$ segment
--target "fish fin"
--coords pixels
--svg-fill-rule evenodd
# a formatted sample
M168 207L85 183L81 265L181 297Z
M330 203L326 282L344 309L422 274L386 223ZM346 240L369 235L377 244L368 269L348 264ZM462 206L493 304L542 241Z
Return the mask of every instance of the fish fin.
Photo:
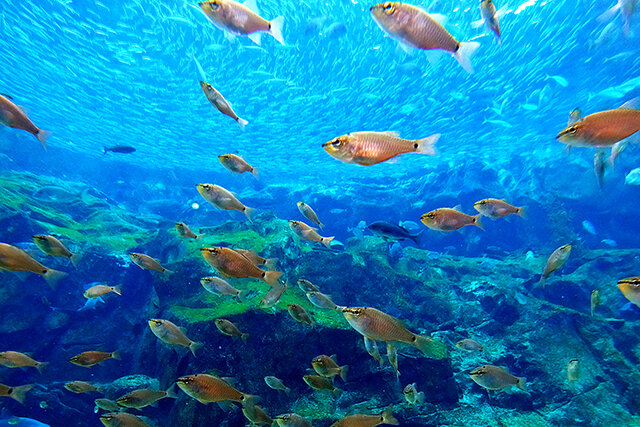
M29 385L24 385L10 388L12 389L9 396L17 401L22 404L24 404L24 401L26 397L26 394L34 387L33 384L27 384Z
M616 3L616 5L606 11L597 18L597 22L602 23L609 21L613 18L620 8L620 3Z
M332 394L337 397L340 397L342 393L342 390L336 387L334 387L333 391L332 389Z
M482 219L482 214L477 214L479 215L474 216L474 220L473 224L479 228L484 231L484 227L483 227L481 219Z
M261 33L259 32L255 32L248 35L248 37L249 39L259 46L261 46Z
M526 383L526 379L522 377L517 377L516 386L521 390L526 392L527 390Z
M6 270L9 271L17 277L18 277L19 280L23 282L27 280L32 273L27 271L16 271Z
M321 239L321 243L326 247L330 247L331 240L332 241L335 237L336 236L332 236L328 237L324 237Z
M389 136L397 138L400 138L400 136L399 132L395 131L385 131L381 133L383 133Z
M67 276L68 274L66 273L51 269L47 269L46 273L43 276L43 277L52 289L56 289L58 282Z
M253 12L259 15L260 13L260 11L256 0L247 0L242 4Z
M526 218L526 208L524 207L519 207L517 211L517 215L521 216L522 218Z
M12 97L9 95L5 93L0 93L0 95L1 95L8 99L13 101L13 97Z
M396 49L396 53L398 49L403 51L405 54L409 55L413 55L414 53L414 48L402 42L398 42L397 48Z
M245 206L242 212L244 213L250 222L253 222L252 215L254 214L255 210L254 208L250 208Z
M269 259L265 259L265 263L264 264L265 268L269 269L273 269L275 266L276 261L277 263L277 259L275 258L267 258Z
M267 283L271 285L273 287L277 286L281 277L283 273L282 272L274 271L265 271L263 276L263 280Z
M242 290L241 292L240 290L237 296L237 297L240 302L244 302L247 300L249 292L248 290Z
M77 267L78 262L81 260L82 256L81 254L77 253L73 253L69 258L69 259L74 267Z
M244 130L246 125L249 123L248 121L243 119L239 117L238 117L236 121L241 129Z
M480 19L482 20L472 21L471 24L472 28L476 28L475 29L479 28L484 25L484 20Z
M341 379L345 382L347 381L347 374L349 369L349 365L345 365L340 368L340 375Z
M243 397L241 404L242 403L243 408L252 407L256 405L258 401L259 400L257 396L250 395L244 394Z
M189 348L194 356L195 358L196 356L196 351L201 348L203 347L203 343L191 342L189 346Z
M457 206L456 204L453 208L452 206L452 209L460 212L462 211L462 207L459 203Z
M448 23L447 22L448 18L444 15L440 14L431 14L430 12L429 16L441 25L444 26Z
M636 97L626 102L618 108L625 109L633 109L640 110L640 97Z
M38 139L45 150L47 149L46 143L47 139L51 136L51 132L46 130L39 129L37 133L35 135L37 139Z
M167 399L168 398L172 398L177 399L178 397L178 395L176 391L176 384L174 383L165 391Z
M444 53L440 50L425 50L425 55L427 59L427 60L431 66L435 66L440 60Z
M540 285L543 287L546 285L546 277L542 274L538 283Z
M230 401L219 401L221 402L217 402L217 403L222 410L226 412L228 412L234 409L234 406L232 402ZM209 402L205 402L201 401L201 403L207 404Z
M415 243L418 247L420 245L422 237L423 237L424 233L425 230L421 230L420 232L414 235L410 235L410 237Z
M417 392L416 401L417 403L422 404L425 402L426 398L425 393L423 392L419 392L418 394Z
M163 281L167 281L169 278L174 272L170 270L165 268L161 273L161 276Z
M441 134L435 134L428 137L422 139L414 140L414 146L415 152L422 154L431 155L436 155L435 145L441 136Z
M478 42L461 42L458 49L454 56L463 68L466 71L471 74L474 72L471 60L471 58L474 53L480 45Z
M436 359L443 359L447 357L447 350L445 344L437 340L431 339L431 338L418 335L415 335L415 339L412 343L415 347L419 349L422 353L429 357Z
M43 369L50 363L48 362L37 362L35 366L37 370L41 373L42 373Z
M120 354L118 350L115 351L111 353L111 358L112 358L116 360L120 360L121 358Z
M279 42L283 45L285 45L284 38L283 40L282 30L284 22L284 16L279 16L270 21L270 34Z
M399 425L399 423L397 419L393 416L391 407L388 407L381 415L381 424Z
M252 167L251 169L251 173L257 180L258 178L258 173L259 175L258 168L256 167Z
M323 223L319 222L318 225L321 231L323 229L324 225Z
M247 333L242 333L240 337L240 338L243 342L243 343L247 344L246 343L249 337L249 334Z

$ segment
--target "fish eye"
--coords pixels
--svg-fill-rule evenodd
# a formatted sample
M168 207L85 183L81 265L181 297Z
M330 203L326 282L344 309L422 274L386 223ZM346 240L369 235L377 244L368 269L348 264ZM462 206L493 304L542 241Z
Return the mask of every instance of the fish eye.
M572 126L568 131L570 134L575 135L577 131L577 127L576 126Z
M390 15L394 13L396 8L394 4L390 2L385 2L382 7L386 14Z

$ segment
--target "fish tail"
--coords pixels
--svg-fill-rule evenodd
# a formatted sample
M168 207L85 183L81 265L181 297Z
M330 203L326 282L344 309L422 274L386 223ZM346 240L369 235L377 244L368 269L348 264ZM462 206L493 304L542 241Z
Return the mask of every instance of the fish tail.
M421 230L420 232L414 235L410 236L410 237L415 243L418 247L420 245L422 237L423 237L424 233L425 230Z
M620 3L616 3L616 5L606 11L597 18L597 22L601 23L609 21L612 19L620 8Z
M242 333L240 337L243 342L244 343L246 344L249 337L249 334L247 333Z
M51 136L51 132L45 130L39 129L35 135L45 150L47 149L46 143L47 139Z
M43 277L49 285L51 288L55 290L59 281L66 277L68 274L66 273L51 269L47 269L46 273L43 276Z
M258 168L256 167L252 167L251 170L252 175L257 179L258 179Z
M28 385L19 386L15 387L12 387L9 396L17 401L22 404L24 404L24 401L26 397L26 395L33 387L32 383Z
M73 253L69 258L69 259L74 267L77 267L78 262L81 260L82 257L83 256L78 253Z
M254 208L250 208L245 206L242 212L246 215L250 222L253 222L252 215L254 214L255 210Z
M283 273L282 272L274 271L265 271L262 279L267 283L273 287L274 287L279 284L278 283Z
M332 236L328 237L325 237L321 238L321 243L326 247L330 247L331 240L332 241L335 237L336 236Z
M538 283L543 287L545 286L546 282L546 276L543 274L542 274Z
M436 155L435 144L440 139L441 134L435 134L428 137L414 141L415 152L428 155Z
M268 269L273 269L275 266L275 262L276 264L277 260L276 258L268 258L270 259L265 259L264 266Z
M114 286L112 290L115 293L120 296L122 295L122 293L121 286Z
M43 370L49 362L37 362L35 366L37 370L38 370L41 374Z
M332 392L336 397L340 397L342 393L342 390L336 387L333 388Z
M202 343L194 342L193 341L189 344L189 348L194 356L195 358L196 356L196 351L201 348L203 347L203 345Z
M166 395L165 397L177 399L178 397L178 395L175 388L176 386L176 384L174 383L165 391Z
M412 344L417 348L424 354L432 358L437 359L443 359L447 357L447 352L445 344L439 341L426 337L418 335L414 335L413 339Z
M399 425L399 423L397 419L393 416L391 407L388 407L381 415L381 424Z
M111 358L115 359L116 360L120 360L121 358L119 351L115 351L111 353Z
M105 147L107 146L103 147L104 153L103 151L103 155L106 155L108 151L109 151L107 147Z
M241 290L243 291L239 291L237 297L240 302L244 302L246 301L248 297L249 291L245 290Z
M474 219L473 224L479 228L484 231L484 230L481 219L482 218L482 214L477 214L479 215L474 216Z
M286 395L290 394L291 390L290 388L285 386L284 392L286 393L284 394L288 394Z
M612 153L609 157L608 160L608 162L612 170L614 169L615 163L615 158Z
M250 408L256 405L258 401L258 397L253 395L243 394L241 403L243 408Z
M517 215L521 216L522 218L526 218L526 208L524 207L521 207L517 208Z
M279 42L283 45L285 44L282 34L282 29L284 22L284 16L279 16L270 21L270 28L269 33Z
M169 278L173 273L173 271L165 268L161 273L162 275L162 279L165 281L169 279Z
M239 117L235 120L243 131L245 127L249 122L248 121L243 119Z
M324 225L323 223L319 222L318 221L318 225L321 230L323 229Z
M526 383L526 379L522 377L517 377L516 386L521 390L526 392L527 390Z
M347 365L345 365L340 368L340 377L345 383L347 380L347 374L349 370L349 366Z
M460 44L458 49L455 53L454 56L459 63L463 68L467 72L472 74L474 72L473 67L471 62L471 58L474 53L480 45L478 42L464 42Z

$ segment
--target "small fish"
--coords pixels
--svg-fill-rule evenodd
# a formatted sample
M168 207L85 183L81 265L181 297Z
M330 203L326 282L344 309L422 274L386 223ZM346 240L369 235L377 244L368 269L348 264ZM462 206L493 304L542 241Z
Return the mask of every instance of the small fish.
M416 245L419 245L423 234L424 230L414 234L410 233L407 229L401 226L392 224L385 221L376 221L366 226L370 231L386 240L399 241L408 239L414 241Z
M479 343L472 339L468 339L468 338L460 341L455 344L456 347L462 350L469 352L480 352L484 351L484 347Z
M381 355L380 355L378 347L376 341L370 339L366 336L363 336L366 350L376 361L378 361L380 367L384 366L384 361Z
M348 372L349 366L347 365L339 366L336 361L336 355L332 355L331 357L325 355L321 355L316 357L312 361L312 366L315 371L320 375L327 378L332 378L335 376L340 376L341 379L346 382L346 377Z
M148 389L139 389L131 392L117 399L117 404L123 407L130 408L141 409L151 405L153 406L158 401L165 398L177 398L177 396L173 390L173 384L167 391Z
M92 351L88 351L77 355L71 358L70 362L76 365L89 368L103 361L110 359L114 359L118 360L120 357L117 351L109 353L110 352Z
M235 324L228 320L224 319L216 319L215 324L219 331L224 334L232 337L239 338L246 344L249 334L241 332Z
M235 113L233 109L231 104L225 99L221 93L208 83L201 81L200 82L201 87L210 103L219 111L235 120L240 127L243 131L248 122L248 121L241 118Z
M372 415L356 414L347 416L332 424L331 427L374 427L382 424L395 425L399 425L398 421L392 414L391 408L388 408L379 415Z
M594 225L589 221L588 220L584 220L582 223L583 228L590 234L595 236L596 234L597 236L597 232Z
M342 390L334 386L330 380L322 376L314 375L306 375L302 377L304 381L307 385L315 390L326 390L331 391L336 397L341 396Z
M261 300L258 307L265 309L270 309L274 307L278 302L287 288L288 288L288 283L283 283L285 284L280 284L273 287L269 290Z
M546 78L549 79L553 80L559 85L563 87L568 87L569 83L566 78L563 77L558 75L547 75Z
M398 379L399 380L400 373L398 369L398 360L397 351L396 347L392 345L389 343L387 343L387 358L395 372L397 380Z
M10 368L33 367L37 369L41 372L48 363L49 362L39 362L35 360L26 354L18 352L12 351L7 351L5 352L0 352L0 365L2 365Z
M579 380L580 372L580 363L578 359L573 359L568 362L567 369L567 379L570 385L570 389L575 389L575 381Z
M293 413L287 414L282 414L278 416L274 419L279 427L312 427L312 424L300 415Z
M563 266L567 259L571 251L572 247L571 245L564 245L554 251L550 256L547 261L539 283L544 286L547 278L551 273L559 269Z
M345 318L352 328L353 328L362 335L372 340L390 342L400 342L412 345L419 349L422 353L435 359L442 359L447 357L446 346L440 342L427 337L415 334L407 330L400 320L378 310L370 307L342 307L341 310Z
M252 426L268 425L272 425L274 422L264 410L255 404L254 406L247 406L242 409L244 416L250 421Z
M107 427L151 427L147 423L140 418L134 415L124 412L115 412L111 413L105 413L100 416L100 421Z
M310 206L303 202L297 202L297 206L302 215L310 221L318 225L319 228L322 229L324 225L319 219L315 212Z
M26 271L41 275L53 289L55 288L58 282L62 279L67 276L67 274L56 270L50 269L42 265L23 250L12 245L0 243L0 271L4 270L13 271Z
M339 308L331 299L329 296L324 294L320 292L306 292L306 296L313 305L317 307L326 309L335 310Z
M605 22L611 20L618 11L620 10L623 21L623 33L628 39L631 35L631 31L630 27L631 23L631 19L637 7L637 0L617 0L616 5L606 11L601 15L597 19L598 22Z
M222 276L237 278L255 278L261 280L274 287L280 284L280 278L283 273L276 271L268 271L262 270L257 267L249 260L246 257L231 249L222 247L212 247L210 248L202 248L201 253L207 263L217 270Z
M515 214L524 217L525 215L525 209L522 207L515 207L506 202L507 201L491 198L486 199L474 203L474 208L481 214L493 219L501 218L511 214Z
M601 303L601 299L599 290L593 290L591 293L590 299L590 303L591 315L593 318L596 309Z
M594 173L596 177L598 184L599 189L602 190L604 182L604 177L606 169L605 156L605 152L599 151L594 154Z
M196 355L196 351L201 348L203 344L192 341L185 334L185 332L173 323L167 320L159 319L150 319L148 323L151 330L155 336L165 343L171 345L177 345L187 347L195 357Z
M68 258L72 263L75 266L79 260L79 255L72 253L66 248L62 242L53 236L39 234L41 235L34 235L33 238L34 242L39 249L46 254L51 256Z
M23 404L27 393L33 388L33 384L12 387L4 384L0 384L0 397L10 397L19 402Z
M435 230L445 232L452 232L459 229L464 226L470 225L474 225L483 230L481 220L482 214L472 216L465 214L454 208L440 208L422 215L421 218L421 222L429 228Z
M254 209L245 206L229 191L217 185L207 184L198 184L197 189L203 198L217 208L224 210L236 210L245 214L250 221L253 213Z
M483 365L470 372L471 379L480 386L488 390L500 390L508 387L515 386L524 391L526 391L526 382L524 378L515 377L504 369L493 365Z
M480 5L481 15L484 22L489 29L494 32L499 44L501 44L501 31L499 21L499 14L492 0L481 0Z
M255 43L261 45L261 32L265 32L271 35L279 42L284 45L282 33L282 29L284 22L284 18L279 16L270 21L265 20L259 14L255 0L250 0L243 4L237 2L232 0L213 0L200 2L199 5L209 20L218 28L235 35L247 36Z
M104 295L112 292L117 295L121 296L121 290L120 286L95 285L85 291L83 295L85 298L90 299L98 298Z
M197 235L183 222L179 222L177 223L176 224L176 229L179 236L183 238L192 239L196 240L202 237L203 236L202 234L198 235Z
M617 285L620 290L626 299L640 308L640 277L631 277L624 279L618 281Z
M38 139L45 150L46 150L46 141L51 134L51 132L36 127L23 110L17 105L12 102L10 97L6 95L0 94L0 124L13 128L24 130L34 135Z
M167 280L170 275L174 272L165 268L155 259L145 254L137 253L128 253L129 257L133 263L134 263L144 270L150 270L155 271L161 273L164 280Z
M476 42L463 43L456 40L432 15L417 7L409 4L396 2L386 2L372 6L370 10L374 19L381 29L399 42L403 48L406 46L426 50L438 49L450 52L467 73L473 73L473 68L471 62L471 57L480 44Z
M283 382L278 378L274 376L265 376L264 379L265 383L271 388L275 390L283 391L287 394L289 394L291 390L290 388L285 386Z
M64 386L66 389L74 393L80 394L85 393L97 391L98 392L103 392L103 387L96 386L89 382L83 381L73 381L71 382L67 382Z
M609 239L602 239L601 242L602 243L606 244L608 246L613 247L617 247L617 243L615 240Z
M135 152L137 150L133 147L124 145L115 145L117 146L108 147L104 146L104 153L102 154L107 154L108 152L119 153L127 154Z
M329 247L331 242L334 238L334 236L329 237L325 237L321 236L317 233L315 228L309 226L302 222L293 220L289 220L289 226L296 235L303 240L318 242L321 242L324 246Z
M403 391L403 395L406 401L411 405L417 405L421 404L425 402L425 392L418 392L416 383L412 383L404 387Z
M116 402L109 399L103 398L99 398L94 401L95 405L94 409L94 413L97 413L100 409L104 410L108 412L117 412L123 410L123 408L119 406Z
M255 251L235 248L234 251L239 253L246 258L256 266L263 266L268 269L270 269L274 267L277 260L272 258L266 259L258 255Z
M394 132L356 132L340 136L322 145L325 150L328 154L337 159L346 163L353 163L368 166L380 163L402 154L414 152L422 154L435 155L436 153L434 146L440 137L440 133L418 140L409 140L400 138L398 133Z
M248 293L248 291L241 291L233 287L229 283L222 279L217 277L206 277L201 279L200 282L206 291L215 295L222 296L235 296L240 302L246 301Z
M315 323L309 314L303 307L298 304L288 304L287 309L292 318L297 322L306 324L314 328Z
M300 289L304 292L319 292L319 289L313 284L309 281L304 279L299 279L297 282Z
M204 404L212 402L222 402L227 401L238 402L244 407L254 406L256 402L256 397L240 392L225 381L217 377L206 374L197 374L195 375L184 376L175 381L178 385L186 394Z
M250 165L243 159L239 156L234 154L224 154L218 156L218 158L224 167L230 171L234 173L239 174L249 172L256 178L258 178L258 168L254 167Z

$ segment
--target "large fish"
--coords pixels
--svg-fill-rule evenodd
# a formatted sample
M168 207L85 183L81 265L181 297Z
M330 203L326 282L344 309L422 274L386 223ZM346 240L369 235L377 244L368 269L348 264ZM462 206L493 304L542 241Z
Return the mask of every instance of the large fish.
M25 112L18 106L11 101L9 96L0 94L0 124L13 128L24 130L34 135L46 150L46 139L50 136L51 132L43 130L34 125Z
M231 249L222 247L212 247L210 248L202 248L201 253L207 263L213 267L222 275L227 277L242 278L246 278L250 277L262 280L274 287L279 284L279 280L282 273L275 271L265 271L260 269L245 257Z
M26 271L41 275L51 287L55 287L60 280L68 275L59 271L48 268L44 266L34 259L24 251L12 245L0 243L0 271L4 270L15 271Z
M373 427L384 424L391 425L399 425L398 421L392 414L391 408L387 408L384 412L379 415L372 415L356 414L347 416L332 424L331 427Z
M234 401L241 403L243 407L250 407L255 405L256 401L256 397L240 392L225 381L217 377L206 374L196 374L179 378L176 382L181 389L188 395L204 404L212 402Z

